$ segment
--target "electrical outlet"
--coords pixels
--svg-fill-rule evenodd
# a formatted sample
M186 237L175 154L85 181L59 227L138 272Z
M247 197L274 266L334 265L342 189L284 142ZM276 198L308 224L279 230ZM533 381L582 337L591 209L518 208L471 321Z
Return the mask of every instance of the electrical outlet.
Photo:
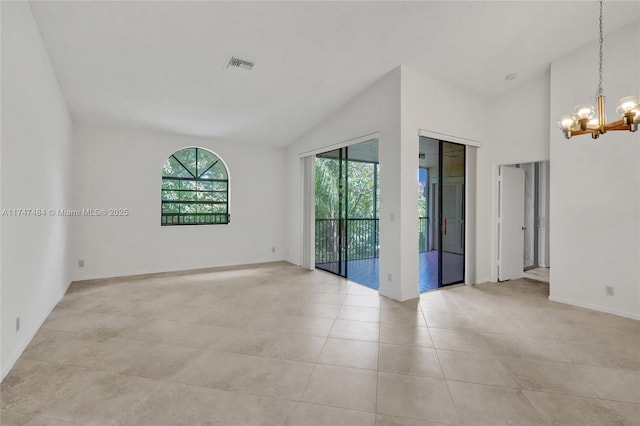
M615 294L615 288L612 286L606 286L606 295L609 296L614 296Z
M17 333L20 329L20 317L16 317L16 331Z
M390 273L388 273L388 281L391 282L392 280L392 274Z
M84 267L84 262L85 264L84 260L79 260L78 263L78 267Z
M272 253L275 253L276 252L276 248L274 247L271 248Z

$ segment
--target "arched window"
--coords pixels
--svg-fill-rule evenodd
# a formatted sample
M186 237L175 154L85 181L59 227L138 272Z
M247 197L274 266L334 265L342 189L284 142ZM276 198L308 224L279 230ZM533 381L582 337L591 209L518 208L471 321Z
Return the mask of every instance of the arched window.
M188 147L180 150L171 155L164 163L162 177L162 195L161 226L182 225L228 224L230 220L229 209L229 181L227 168L222 160L210 151L195 147Z

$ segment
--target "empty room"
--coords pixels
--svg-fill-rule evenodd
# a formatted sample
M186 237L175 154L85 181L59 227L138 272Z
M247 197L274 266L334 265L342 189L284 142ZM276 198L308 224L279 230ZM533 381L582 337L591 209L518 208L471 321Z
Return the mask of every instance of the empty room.
M269 425L273 426L640 425L640 1L7 1L0 2L1 34L0 259L0 425Z

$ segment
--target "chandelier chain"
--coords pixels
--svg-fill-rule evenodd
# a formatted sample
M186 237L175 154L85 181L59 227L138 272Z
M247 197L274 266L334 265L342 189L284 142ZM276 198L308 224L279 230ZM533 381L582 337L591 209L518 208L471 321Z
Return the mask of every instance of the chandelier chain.
M599 4L600 8L599 23L599 83L598 87L597 96L603 95L602 83L603 81L603 2L604 1L600 0Z
M606 117L605 99L603 89L603 51L604 27L603 8L604 0L599 0L599 49L598 53L599 65L599 77L596 98L597 105L581 104L575 107L573 115L562 116L558 124L567 140L574 136L590 134L593 139L597 139L602 135L612 131L624 131L637 132L640 127L640 98L633 96L626 96L619 101L616 111L621 115L621 119L608 123Z

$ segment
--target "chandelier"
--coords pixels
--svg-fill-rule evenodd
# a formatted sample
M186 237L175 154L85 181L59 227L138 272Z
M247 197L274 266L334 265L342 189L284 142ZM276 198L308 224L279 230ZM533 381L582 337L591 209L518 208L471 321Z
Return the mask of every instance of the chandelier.
M593 139L597 139L600 135L610 131L627 130L633 132L637 131L640 120L640 100L636 97L630 95L619 100L617 111L622 117L621 119L607 124L605 112L605 99L602 88L603 62L603 0L600 1L599 32L599 80L598 89L596 95L596 107L589 104L581 104L576 107L573 114L562 116L558 124L567 139L577 135L590 134Z

